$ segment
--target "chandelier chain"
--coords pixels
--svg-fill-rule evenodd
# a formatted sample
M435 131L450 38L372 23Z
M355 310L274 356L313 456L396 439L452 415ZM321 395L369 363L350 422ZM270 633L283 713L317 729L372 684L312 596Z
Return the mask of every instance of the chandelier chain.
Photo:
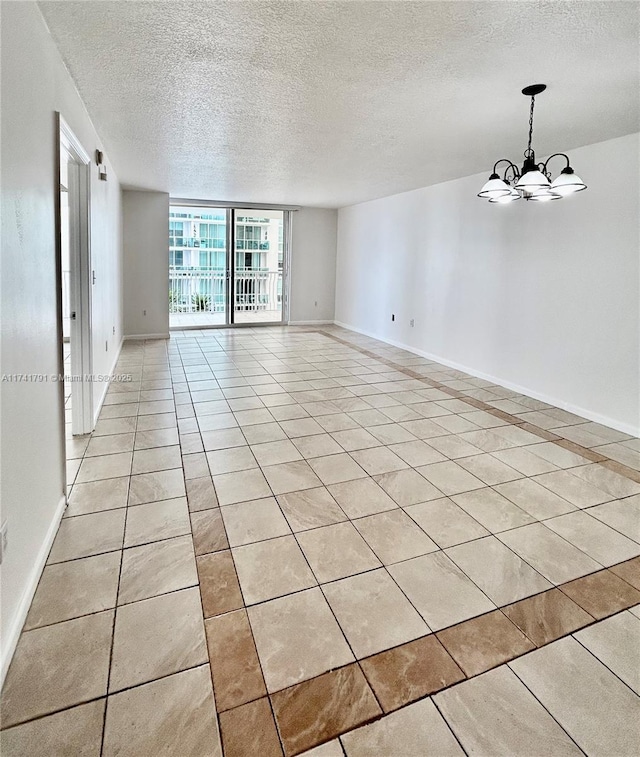
M531 100L529 123L528 144L527 151L525 152L525 156L530 156L532 151L531 149L533 129L533 121L534 113L535 97L532 95Z

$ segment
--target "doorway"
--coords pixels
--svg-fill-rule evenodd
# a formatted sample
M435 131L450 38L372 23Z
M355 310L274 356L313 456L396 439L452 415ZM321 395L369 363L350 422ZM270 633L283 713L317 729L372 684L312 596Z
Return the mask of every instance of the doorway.
M286 321L286 291L290 212L282 209L226 207L192 204L179 204L170 204L169 231L169 295L170 325L172 329L206 328L218 326L281 324Z
M70 414L72 435L85 435L94 429L93 410L91 340L91 286L89 192L90 180L90 158L64 119L58 113L59 125L59 239L58 283L61 303L59 318L59 332L62 343L62 370L64 393L65 415Z

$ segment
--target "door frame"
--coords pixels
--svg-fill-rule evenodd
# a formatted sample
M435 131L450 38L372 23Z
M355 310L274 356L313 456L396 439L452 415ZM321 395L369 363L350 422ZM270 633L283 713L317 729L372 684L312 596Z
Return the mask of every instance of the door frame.
M67 153L72 159L73 170L68 171L68 196L76 201L69 202L70 289L75 303L75 319L71 319L71 376L79 379L72 381L72 433L77 436L91 433L94 429L92 367L92 304L90 218L90 180L91 158L59 111L57 117L58 148L57 175L58 198L57 203L57 284L60 300L58 316L58 329L60 345L60 376L64 376L62 306L62 279L61 260L62 234L60 201L61 173L62 162ZM64 384L61 388L64 406Z
M225 323L211 326L189 326L169 327L173 330L179 331L207 329L243 328L251 328L263 326L285 325L289 323L291 250L293 212L300 210L302 206L281 205L266 203L246 203L178 198L170 197L170 207L215 208L226 212L226 251L225 292ZM247 323L236 323L234 316L235 278L235 214L238 209L255 210L278 210L283 212L283 258L281 319L276 321Z

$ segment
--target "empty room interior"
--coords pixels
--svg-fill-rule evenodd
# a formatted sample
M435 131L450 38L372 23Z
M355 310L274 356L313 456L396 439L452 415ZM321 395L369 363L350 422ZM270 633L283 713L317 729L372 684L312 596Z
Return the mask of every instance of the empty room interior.
M0 753L12 757L632 757L640 752L640 8L638 0L44 0L1 0L1 638Z

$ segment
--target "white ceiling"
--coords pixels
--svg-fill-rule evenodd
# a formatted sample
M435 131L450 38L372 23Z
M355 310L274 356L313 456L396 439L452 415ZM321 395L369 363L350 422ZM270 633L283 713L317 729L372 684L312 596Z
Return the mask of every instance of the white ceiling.
M539 156L630 133L639 129L638 2L423 1L411 2L213 0L209 2L83 0L39 3L45 19L93 119L120 180L128 186L166 191L180 197L338 207L486 170L505 155L518 162L526 145L529 102L519 92L524 85L544 81L550 88L537 99L534 145Z

